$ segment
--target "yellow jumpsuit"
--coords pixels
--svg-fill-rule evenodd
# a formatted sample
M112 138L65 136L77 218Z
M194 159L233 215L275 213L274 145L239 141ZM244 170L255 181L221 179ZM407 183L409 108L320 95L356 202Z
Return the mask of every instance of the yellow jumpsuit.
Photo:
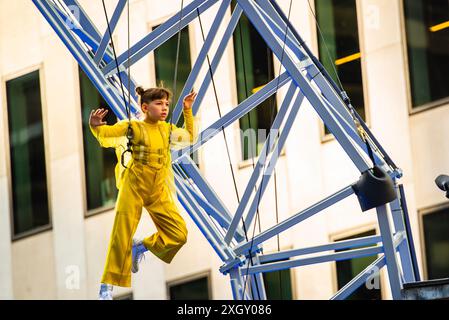
M133 236L139 223L143 206L147 210L156 226L157 232L142 241L145 247L164 262L170 263L180 248L187 242L187 231L185 223L179 212L175 199L176 198L169 146L170 124L164 121L160 121L156 124L150 124L144 121L132 120L131 123L134 136L132 140L132 157L126 165L128 169L124 169L119 160L116 167L116 180L119 191L115 210L116 214L108 250L104 271L101 282L122 287L131 287L131 272ZM118 159L126 145L126 134L128 127L128 121L121 121L112 126L105 125L90 128L102 147L115 147ZM194 121L191 109L184 109L184 114L186 129L179 128L172 124L172 140L177 143L187 140L188 145L194 141Z

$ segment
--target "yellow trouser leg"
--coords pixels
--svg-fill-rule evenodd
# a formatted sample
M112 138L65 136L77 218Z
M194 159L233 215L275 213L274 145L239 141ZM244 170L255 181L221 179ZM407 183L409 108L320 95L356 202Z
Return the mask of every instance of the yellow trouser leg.
M101 282L122 287L131 287L132 242L132 240L140 219L142 210L143 202L140 196L131 188L130 184L125 182L119 192L116 207L116 214L113 229L110 240L108 252L103 275Z
M143 241L145 247L163 261L169 264L181 247L186 243L187 237L187 230L185 222L180 214L176 205L170 197L166 186L163 186L160 194L154 202L149 205L145 206L157 228L157 232Z

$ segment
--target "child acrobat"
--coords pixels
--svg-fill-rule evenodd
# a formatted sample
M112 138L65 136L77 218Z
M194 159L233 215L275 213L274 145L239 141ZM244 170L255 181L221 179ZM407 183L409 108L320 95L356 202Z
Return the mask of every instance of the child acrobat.
M131 120L132 138L132 155L124 170L120 162L120 156L126 145L126 137L129 125L129 121L121 121L111 126L107 125L103 120L108 111L103 109L92 110L89 121L90 129L102 147L107 148L111 147L116 148L118 163L115 171L117 186L119 191L115 208L115 219L111 236L103 275L101 281L99 300L112 300L112 286L131 287L131 272L137 272L139 263L146 251L150 251L164 262L170 263L178 251L187 242L187 229L184 221L175 202L175 191L170 152L170 142L187 145L192 144L196 138L192 105L197 95L194 91L183 98L183 111L185 122L185 128L179 128L165 121L168 115L171 94L166 88L152 88L145 90L139 86L136 91L140 97L140 105L145 120ZM141 217L142 207L147 209L158 231L142 241L132 240Z

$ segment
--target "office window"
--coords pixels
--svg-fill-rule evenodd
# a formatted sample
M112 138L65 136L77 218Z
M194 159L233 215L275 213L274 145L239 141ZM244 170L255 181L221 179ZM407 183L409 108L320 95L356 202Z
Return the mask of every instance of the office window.
M359 43L358 24L357 19L356 0L320 0L315 2L317 18L323 37L319 36L319 30L317 30L318 34L319 54L320 60L333 79L338 83L334 70L335 68L344 88L351 99L353 106L363 119L366 119L362 72L361 56ZM330 133L326 127L326 134Z
M207 276L193 280L187 281L180 283L169 284L169 296L171 300L210 300L209 285L209 280Z
M446 208L423 216L423 234L425 249L427 272L428 279L440 279L449 277L449 208Z
M238 103L243 102L248 97L256 92L269 82L274 79L273 58L272 52L258 32L245 15L243 14L233 36L235 66L238 98ZM272 125L272 119L274 119L277 113L277 107L275 98L274 96L264 102L240 119L240 123L243 161L257 156L261 150ZM237 1L232 0L231 7L233 11Z
M13 237L19 237L25 234L50 225L50 218L46 166L43 126L39 71L34 72L6 82L6 87L9 133L13 214Z
M263 274L265 289L268 300L292 300L293 298L291 280L291 269L276 271Z
M412 104L413 108L434 103L438 103L438 101L449 98L449 2L440 0L404 0L405 19L406 25L408 56L411 88Z
M84 72L79 68L80 87L84 150L87 200L87 210L93 210L101 208L114 206L118 191L116 188L115 173L115 168L117 160L114 148L102 148L91 132L89 126L89 116L92 109L103 108L110 110L104 119L109 126L117 122L117 118Z
M337 276L338 288L339 290L343 287L350 281L359 274L367 267L377 259L376 255L349 260L339 261L336 262L337 270ZM365 285L361 285L351 296L349 296L347 300L380 300L382 299L380 286L379 288L368 289ZM374 236L376 232L373 230L371 231L355 235L347 238L339 239L338 241L346 240L363 237ZM380 284L379 276L373 282ZM343 250L336 250L337 253Z

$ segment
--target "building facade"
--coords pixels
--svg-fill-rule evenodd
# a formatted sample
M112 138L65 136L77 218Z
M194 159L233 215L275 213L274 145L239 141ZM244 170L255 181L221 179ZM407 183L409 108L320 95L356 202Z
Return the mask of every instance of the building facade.
M90 133L87 123L90 109L107 106L69 52L31 2L0 0L0 270L0 299L96 299L114 218L116 192L114 176L115 156L111 150L101 149ZM290 20L333 77L342 84L375 135L404 173L403 180L421 274L425 279L449 277L449 202L433 183L438 174L449 173L449 141L444 138L449 119L449 2L434 0L294 0ZM266 193L260 204L254 235L283 220L358 179L360 174L310 106L304 103L295 122ZM218 272L221 262L188 215L182 211L189 230L188 241L169 266L147 253L140 272L133 276L133 288L114 288L116 299L178 299L187 298L232 299L229 279ZM203 129L280 73L279 63L247 20L242 18L215 75L217 97L211 85L199 113ZM239 205L226 150L228 145L238 193L242 196L264 137L245 136L248 129L268 130L286 91L281 89L276 101L268 101L226 130L226 142L220 134L194 155L200 170L232 212ZM362 213L356 199L348 199L317 216L285 232L264 246L265 253L326 243L379 232L375 212ZM202 26L207 33L217 10L216 5L181 32L178 75L175 87L174 76L177 42L176 37L131 67L132 77L145 88L162 84L179 92L203 43ZM373 260L366 258L346 262L330 263L265 274L269 299L327 299ZM163 6L153 0L130 1L130 40L133 44L179 10L181 1L169 0ZM390 299L387 274L382 270L377 288L357 290L354 299ZM100 1L79 1L101 32L107 28ZM118 52L127 50L127 22L124 14L112 38ZM144 211L136 236L141 238L156 231L151 219ZM279 0L281 7L288 13L290 0ZM117 2L105 1L110 15ZM108 124L118 120L110 113Z

